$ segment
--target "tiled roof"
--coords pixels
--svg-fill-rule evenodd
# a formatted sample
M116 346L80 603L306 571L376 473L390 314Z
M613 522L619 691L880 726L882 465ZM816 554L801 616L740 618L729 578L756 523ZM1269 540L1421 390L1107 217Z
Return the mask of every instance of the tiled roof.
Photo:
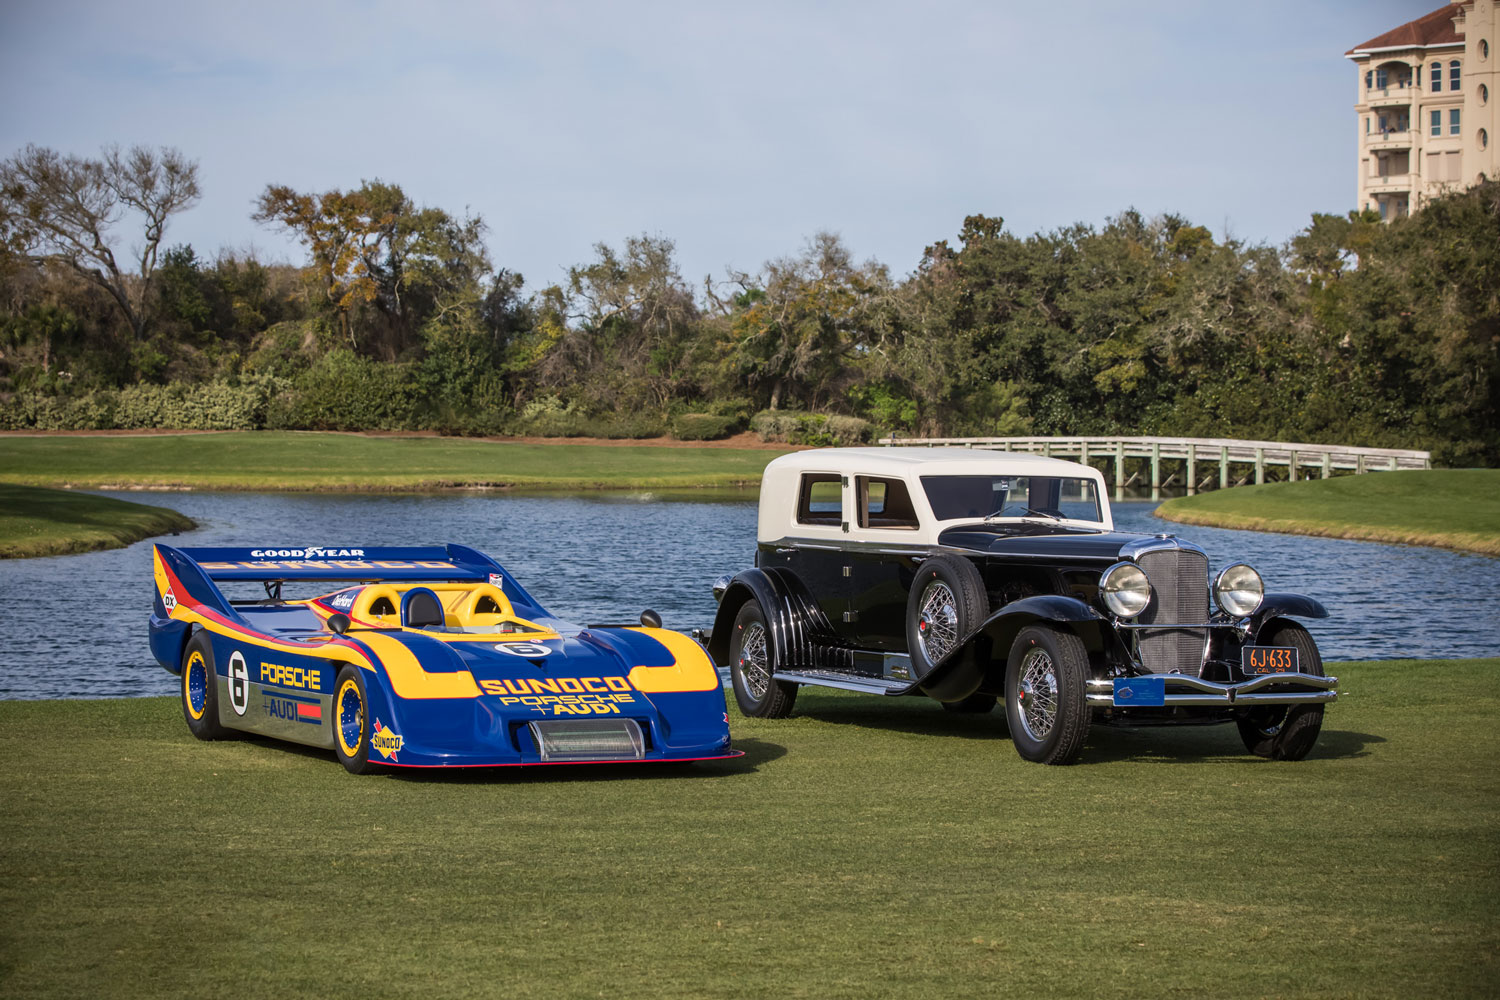
M1463 35L1454 30L1453 19L1462 9L1454 3L1448 3L1439 9L1375 37L1349 50L1347 56L1363 50L1403 47L1419 47L1463 42Z

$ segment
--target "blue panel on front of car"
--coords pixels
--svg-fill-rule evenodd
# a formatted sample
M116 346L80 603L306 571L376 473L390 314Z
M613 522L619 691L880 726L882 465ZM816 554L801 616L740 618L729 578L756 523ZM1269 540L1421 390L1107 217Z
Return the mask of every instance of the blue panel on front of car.
M1114 682L1114 706L1160 707L1165 705L1165 677L1160 675L1123 678L1116 678Z

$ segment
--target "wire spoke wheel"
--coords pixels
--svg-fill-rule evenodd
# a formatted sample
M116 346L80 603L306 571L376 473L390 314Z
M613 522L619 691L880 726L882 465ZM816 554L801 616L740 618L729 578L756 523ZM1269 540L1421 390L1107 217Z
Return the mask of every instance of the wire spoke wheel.
M1039 742L1046 739L1056 722L1058 713L1058 688L1055 667L1051 657L1046 650L1036 646L1027 653L1021 665L1018 696L1020 703L1020 720L1029 737Z
M932 663L938 662L953 649L959 640L958 615L954 594L947 584L939 580L934 580L923 590L917 629L923 651Z
M751 697L758 701L765 697L771 681L765 628L758 622L752 622L745 627L741 641L740 660L741 671L746 688Z

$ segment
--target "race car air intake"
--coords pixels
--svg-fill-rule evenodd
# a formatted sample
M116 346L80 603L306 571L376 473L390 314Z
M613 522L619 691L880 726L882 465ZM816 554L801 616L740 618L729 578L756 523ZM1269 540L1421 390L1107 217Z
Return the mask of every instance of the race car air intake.
M1147 625L1157 623L1190 624L1205 623L1208 619L1207 559L1201 552L1172 548L1144 552L1137 559L1138 566L1145 572L1153 592L1153 599L1138 621ZM1142 665L1152 673L1179 673L1194 677L1199 676L1204 656L1206 632L1202 629L1146 629L1140 633L1139 647Z
M610 720L550 720L529 722L528 726L543 762L597 760L638 760L643 758L645 746L642 731L637 723L630 719Z

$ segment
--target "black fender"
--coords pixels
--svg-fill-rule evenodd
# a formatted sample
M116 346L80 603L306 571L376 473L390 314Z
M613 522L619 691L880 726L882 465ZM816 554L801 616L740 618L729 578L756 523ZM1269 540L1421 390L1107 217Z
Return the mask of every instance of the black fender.
M983 685L992 662L1002 662L1020 630L1031 623L1042 621L1068 626L1088 643L1108 624L1108 619L1082 600L1062 595L1037 595L1012 602L994 612L925 676L908 687L891 694L908 694L920 691L940 701L957 701L974 693Z
M1316 619L1329 618L1329 613L1321 603L1310 597L1301 594L1269 592L1265 594L1261 605L1252 618L1254 628L1257 632L1263 623L1275 617L1298 617Z
M721 598L707 648L711 659L717 666L728 666L731 635L735 619L743 605L750 600L758 601L765 619L774 661L780 668L802 665L808 658L813 639L832 640L833 630L817 603L795 575L776 569L753 568L743 571L732 578Z

